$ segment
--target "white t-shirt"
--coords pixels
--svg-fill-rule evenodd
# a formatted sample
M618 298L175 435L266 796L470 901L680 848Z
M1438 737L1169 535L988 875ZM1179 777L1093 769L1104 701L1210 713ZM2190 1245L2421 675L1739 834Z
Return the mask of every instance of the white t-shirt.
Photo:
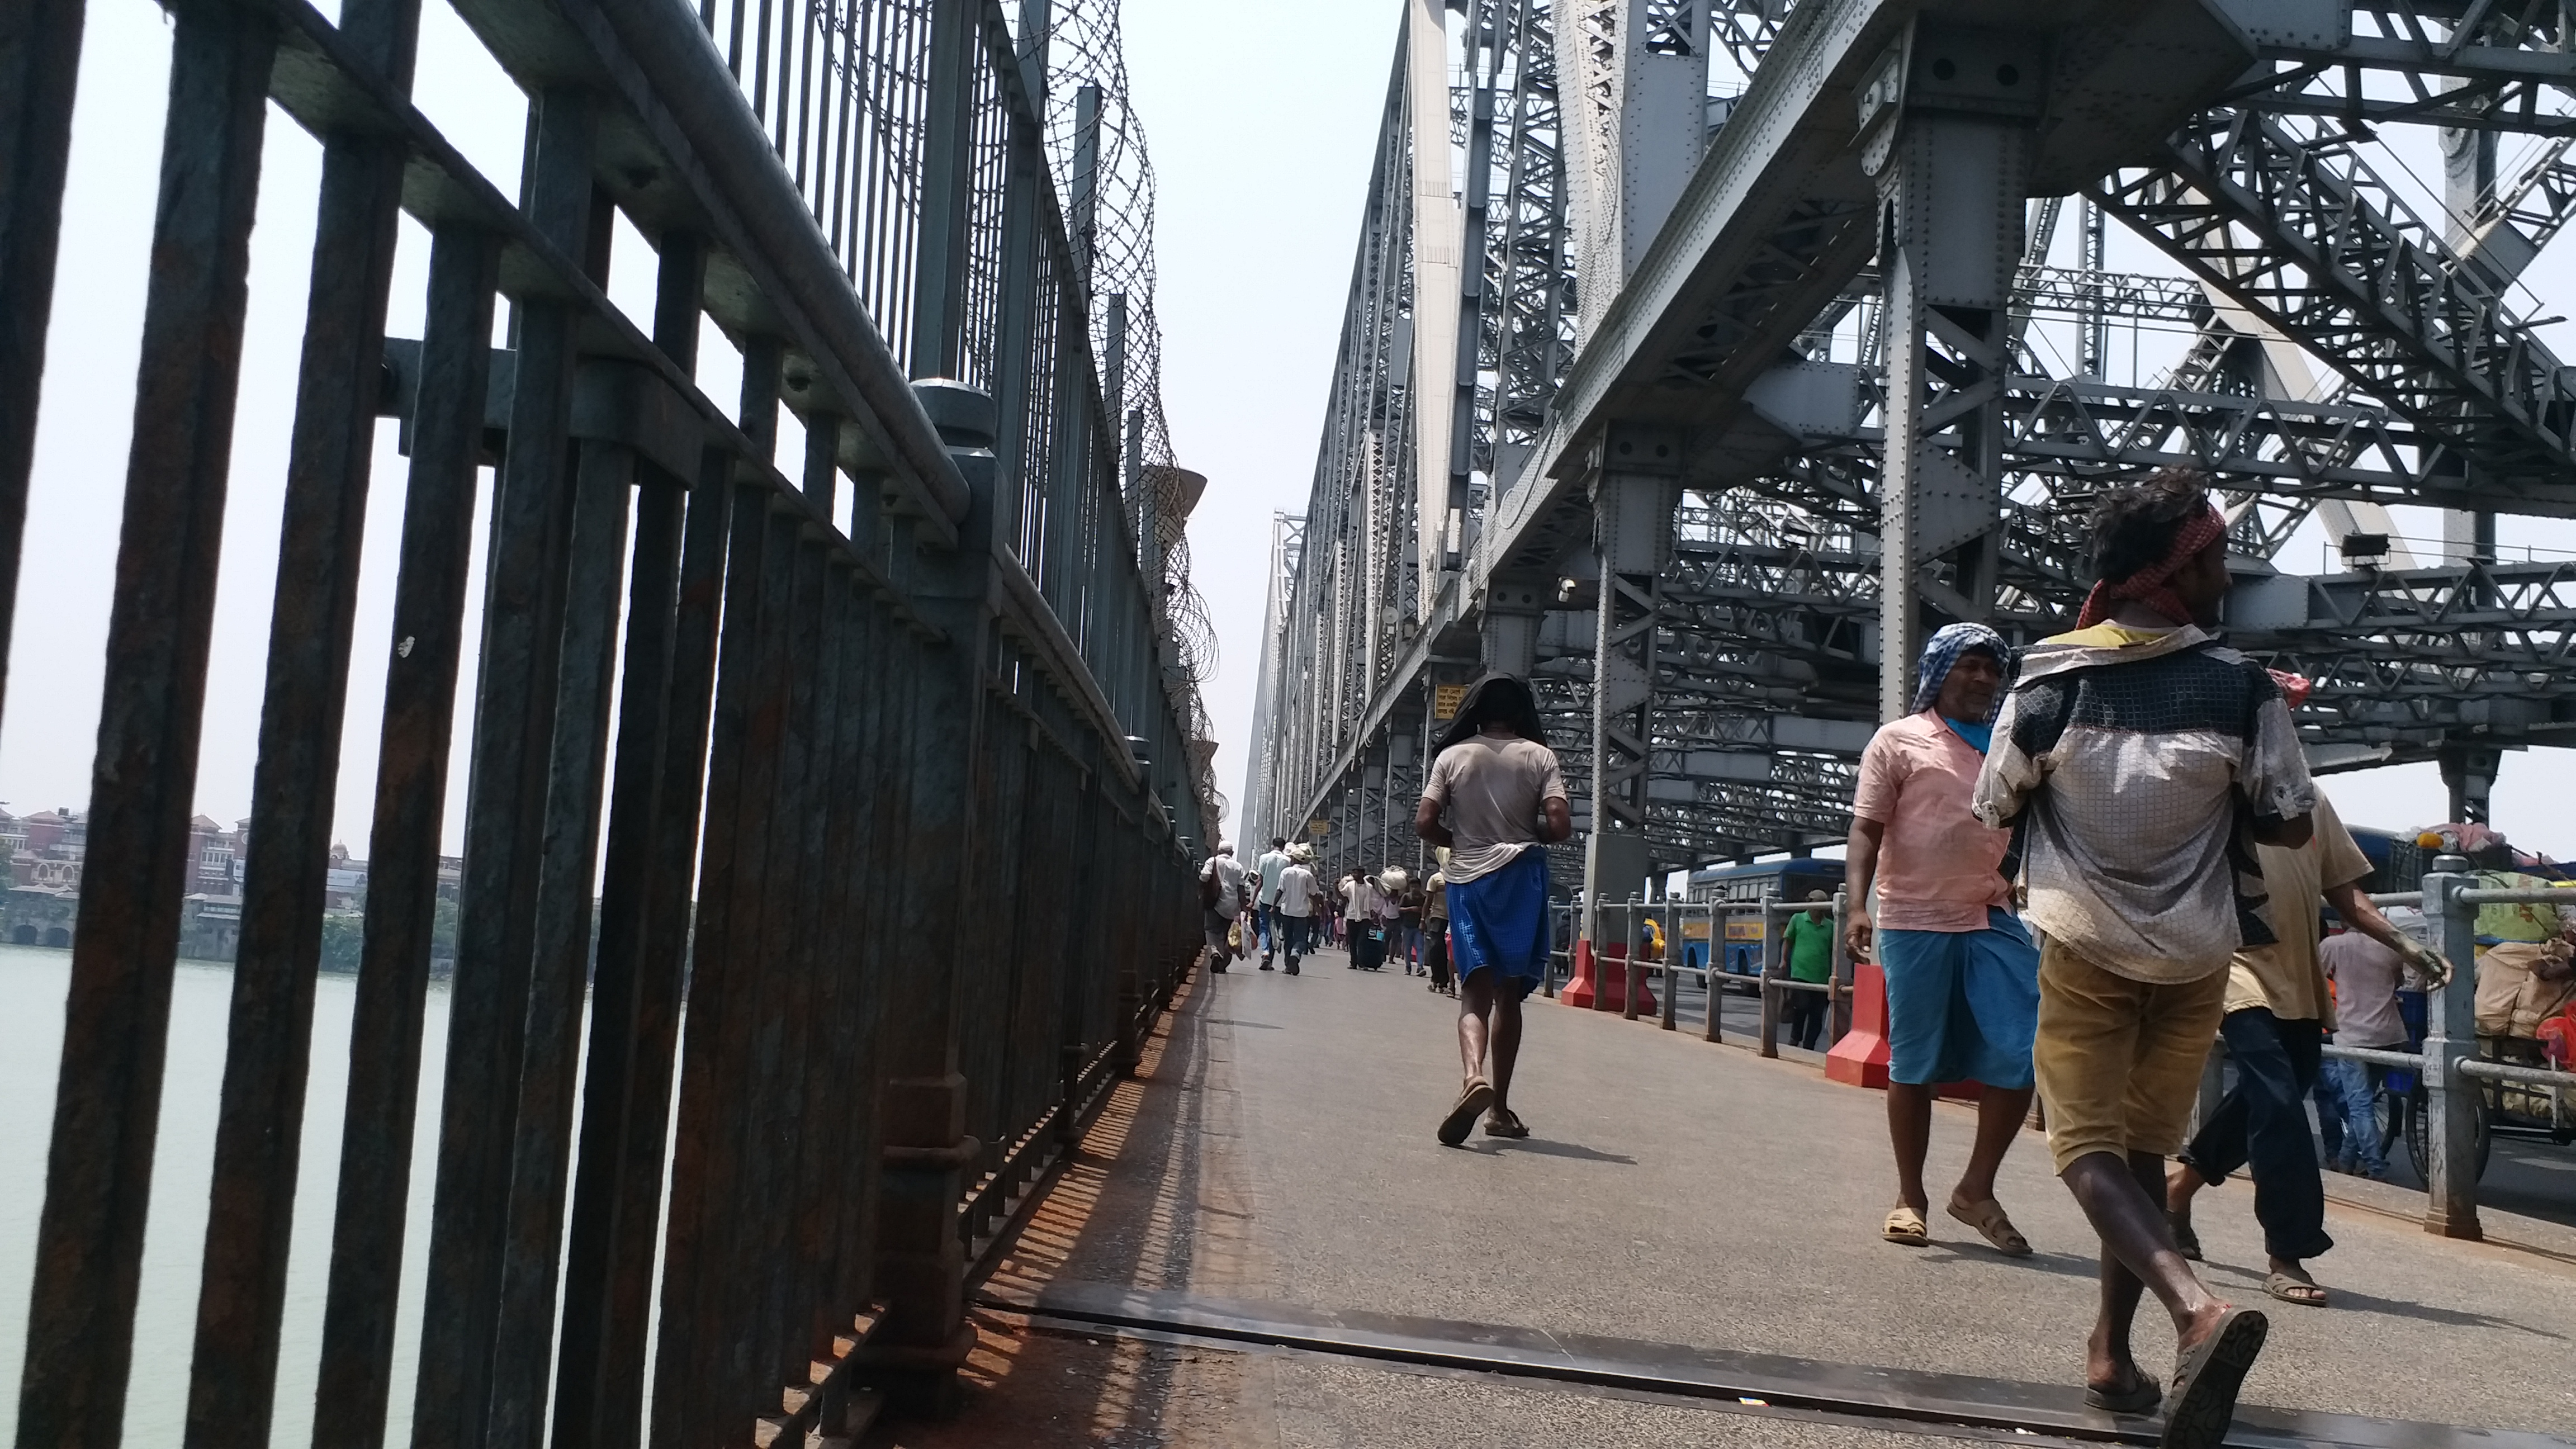
M1243 885L1245 874L1243 866L1231 855L1212 856L1203 867L1200 876L1203 882L1213 875L1218 885L1218 896L1213 909L1221 915L1239 914L1243 907Z
M1291 862L1282 870L1277 891L1276 907L1285 915L1301 918L1311 916L1321 892L1313 872L1305 866Z
M1524 850L1541 843L1540 824L1545 801L1569 799L1557 757L1546 747L1526 739L1479 734L1440 753L1430 770L1422 797L1440 806L1454 840L1445 870L1448 884L1464 885L1511 863Z

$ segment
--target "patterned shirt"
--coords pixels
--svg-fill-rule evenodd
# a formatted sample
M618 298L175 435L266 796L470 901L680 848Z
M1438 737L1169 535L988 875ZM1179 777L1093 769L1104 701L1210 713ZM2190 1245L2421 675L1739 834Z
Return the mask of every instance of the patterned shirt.
M2256 818L2289 819L2309 814L2316 797L2287 703L2264 669L2193 626L2152 634L2103 626L2046 641L2028 651L2005 703L1974 798L1975 813L1991 826L2024 822L2029 922L2091 962L2135 981L2164 984L2199 980L2225 969L2239 948L2274 943L2250 830Z

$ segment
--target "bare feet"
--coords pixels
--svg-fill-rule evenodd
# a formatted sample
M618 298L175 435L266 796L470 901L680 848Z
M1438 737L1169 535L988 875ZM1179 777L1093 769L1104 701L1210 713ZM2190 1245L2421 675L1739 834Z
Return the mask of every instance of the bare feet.
M2177 1163L2166 1177L2166 1207L2168 1212L2187 1218L2192 1200L2199 1190L2209 1185L2189 1164Z

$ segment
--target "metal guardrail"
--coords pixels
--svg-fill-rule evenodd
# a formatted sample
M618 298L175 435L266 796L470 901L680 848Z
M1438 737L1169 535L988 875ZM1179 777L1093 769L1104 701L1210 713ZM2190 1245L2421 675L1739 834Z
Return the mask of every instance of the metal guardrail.
M2475 1014L2477 907L2493 904L2545 904L2576 909L2576 892L2553 889L2485 889L2458 857L2443 857L2419 890L2373 895L2378 906L2420 906L2437 924L2436 947L2455 965L2452 982L2430 993L2428 1034L2421 1053L2326 1044L2324 1055L2420 1073L2426 1089L2426 1161L2418 1164L2428 1184L2427 1229L2450 1237L2479 1237L2476 1199L2481 1081L2576 1091L2576 1073L2479 1058ZM1732 915L1789 916L1813 904L1769 898L1746 902L1649 901L1633 896L1600 907L1603 934L1635 942L1640 919L1651 914L1665 929L1665 960L1624 962L1627 1017L1638 1017L1638 985L1651 980L1662 985L1661 1026L1675 1030L1677 1011L1671 981L1696 974L1709 993L1704 1035L1710 1042L1721 1039L1716 992L1731 974L1720 969L1724 920ZM1780 1000L1790 991L1831 992L1836 1005L1833 1040L1850 1030L1851 963L1842 941L1848 894L1839 890L1833 899L1835 964L1832 983L1803 983L1784 979L1774 932L1765 931L1761 971L1750 978L1764 999L1758 1039L1761 1055L1777 1056ZM1708 966L1694 969L1673 959L1682 949L1691 919L1708 922ZM1561 931L1571 922L1575 907L1556 906ZM1570 964L1569 950L1555 955Z
M2325 1056L2417 1073L2425 1089L2424 1161L2416 1163L2427 1184L2426 1230L2453 1237L2482 1237L2477 1214L2477 1186L2482 1164L2478 1143L2485 1106L2477 1082L2497 1082L2576 1091L2576 1073L2484 1060L2478 1056L2475 1005L2478 966L2475 929L2477 907L2492 904L2542 904L2576 908L2576 893L2552 889L2490 889L2477 887L2464 858L2440 857L2419 891L2376 894L2370 898L2379 906L2417 906L2435 925L2435 946L2454 966L2450 982L2428 992L2427 1035L2419 1053L2327 1044L2320 1049Z
M1791 993L1826 994L1833 1002L1829 1036L1837 1040L1850 1029L1852 964L1843 944L1846 894L1838 890L1831 903L1834 945L1834 979L1823 983L1802 982L1787 977L1776 931L1764 930L1761 971L1744 975L1723 970L1724 923L1730 916L1787 917L1809 910L1816 903L1770 898L1748 901L1647 900L1641 895L1603 903L1599 914L1605 938L1614 932L1633 947L1625 957L1603 957L1596 969L1607 973L1617 961L1623 974L1622 1013L1626 1019L1639 1019L1640 984L1660 985L1659 1014L1662 1029L1678 1030L1678 1008L1671 982L1695 976L1708 996L1701 1032L1705 1041L1722 1041L1723 1029L1717 994L1726 980L1752 983L1762 1000L1761 1023L1756 1035L1761 1056L1777 1057L1782 998ZM1643 920L1652 917L1664 930L1665 942L1662 960L1640 960L1633 948ZM1681 959L1688 943L1687 926L1693 919L1706 923L1709 957L1707 965L1694 968ZM1579 913L1575 906L1552 906L1551 924L1567 940ZM1557 962L1571 975L1571 948L1552 951L1548 995L1555 995Z
M1044 56L1016 56L999 0L867 0L834 10L715 0L459 0L458 13L531 100L525 175L496 187L409 104L419 11L396 0L344 0L336 25L302 0L170 0L171 79L85 871L16 1432L21 1444L113 1444L129 1380L262 158L271 103L324 147L247 863L188 1398L191 1446L265 1445L270 1435L336 775L351 659L371 450L381 410L402 415L409 458L350 1068L342 1137L314 1440L382 1443L399 1315L423 1321L414 1430L418 1443L715 1444L839 1432L857 1379L934 1392L964 1351L964 1255L1127 1065L1198 945L1189 837L1203 828L1185 743L1192 707L1121 484L1120 430L1092 348L1087 263L1042 153ZM0 550L14 579L43 373L82 9L36 6L0 53ZM405 1221L449 754L471 774L434 1210ZM650 241L658 281L649 336L606 298L615 209ZM430 236L423 338L383 338L401 211ZM470 565L488 577L468 756L453 713ZM743 353L740 399L710 399L694 383L701 323L711 317ZM808 446L793 478L775 467L782 405L801 416ZM425 1301L399 1300L402 1245L426 1231ZM488 537L469 529L484 465L495 470Z

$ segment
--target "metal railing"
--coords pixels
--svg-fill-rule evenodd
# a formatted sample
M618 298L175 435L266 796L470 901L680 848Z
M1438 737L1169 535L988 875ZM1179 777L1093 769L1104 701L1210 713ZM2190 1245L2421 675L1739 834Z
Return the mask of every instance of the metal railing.
M2576 908L2576 893L2557 889L2481 889L2463 859L2443 857L2418 890L2372 895L2378 906L2419 906L2435 924L2435 945L2455 966L2451 982L2429 992L2427 1031L2421 1052L2408 1052L2325 1044L2323 1055L2418 1073L2424 1086L2425 1160L2417 1164L2428 1186L2426 1228L2451 1237L2481 1237L2476 1211L2485 1082L2548 1089L2559 1102L2576 1093L2576 1072L2482 1059L2476 1027L2477 948L2475 922L2479 906L2499 904L2542 904ZM1767 898L1753 901L1648 901L1640 896L1602 903L1599 914L1601 936L1633 943L1626 958L1599 958L1595 971L1623 973L1622 1015L1633 1021L1642 1015L1640 986L1660 987L1660 1026L1670 1031L1679 1025L1675 980L1695 976L1707 994L1704 1039L1722 1039L1717 993L1728 979L1753 981L1763 1000L1756 1039L1761 1056L1777 1056L1782 1002L1787 992L1829 992L1835 1007L1827 1041L1837 1041L1850 1030L1852 966L1844 941L1849 895L1839 889L1833 898L1834 966L1830 983L1804 983L1785 978L1779 934L1766 923L1810 909L1814 903ZM1727 919L1748 915L1764 921L1759 972L1749 977L1727 972L1722 965ZM1632 949L1648 916L1666 931L1663 960L1642 961ZM1703 924L1710 956L1696 968L1683 960L1693 921ZM1554 951L1546 989L1551 996L1573 969L1571 947ZM1552 906L1551 925L1569 942L1578 906ZM1607 1010L1610 992L1597 998Z
M1817 903L1769 897L1735 901L1648 900L1639 894L1602 904L1599 915L1602 937L1631 943L1624 957L1601 956L1596 971L1621 971L1620 1011L1626 1020L1640 1019L1645 988L1655 988L1660 1027L1671 1031L1679 1028L1678 996L1671 988L1676 981L1695 978L1705 994L1706 1008L1701 1027L1703 1039L1714 1042L1724 1039L1719 993L1727 981L1750 982L1760 998L1760 1024L1754 1036L1761 1056L1777 1057L1784 1000L1792 992L1827 995L1831 1013L1825 1036L1828 1047L1850 1030L1853 965L1845 945L1846 893L1838 890L1830 903L1833 938L1833 972L1827 982L1804 982L1789 977L1782 933L1769 924L1811 910ZM1757 971L1737 974L1725 968L1727 922L1746 915L1761 923ZM1665 933L1661 959L1643 960L1636 949L1643 921L1652 918ZM1705 965L1689 965L1690 926L1696 921L1710 950ZM1568 941L1579 907L1553 906L1551 923ZM1558 962L1572 975L1571 948L1553 951L1547 991L1555 995Z
M460 0L458 13L530 100L526 168L510 200L409 104L419 7L345 0L335 25L302 0L169 0L171 77L85 866L20 1397L19 1444L114 1444L128 1392L246 307L245 277L271 102L323 148L224 1070L186 1411L190 1446L265 1445L271 1433L342 719L352 673L365 499L379 412L400 415L408 458L346 1101L310 1104L343 1117L313 1439L338 1446L384 1442L398 1321L421 1323L414 1443L730 1445L845 1432L855 1383L935 1394L963 1353L966 1260L1136 1054L1197 946L1189 840L1211 828L1186 749L1193 708L1120 483L1119 430L1089 346L1093 298L1041 149L1043 61L1015 55L999 0L864 0L856 5ZM15 593L81 36L80 6L38 5L0 54L0 498L0 609ZM453 978L433 1210L407 1222L445 798L471 569L485 572ZM608 301L614 210L649 241L657 281L649 336ZM423 337L383 338L403 211L429 236ZM696 386L699 333L711 318L743 353L742 394L729 406ZM421 1300L399 1294L406 1233L429 1244ZM794 477L775 466L782 405L808 440ZM470 527L487 465L489 534Z
M2420 906L2433 927L2435 947L2454 965L2451 979L2428 993L2426 1031L2420 1052L2391 1051L2327 1043L2323 1055L2417 1073L2424 1089L2424 1159L2415 1165L2427 1184L2426 1229L2449 1237L2480 1238L2477 1190L2483 1164L2480 1144L2486 1107L2482 1082L2509 1083L2552 1089L2553 1094L2576 1092L2576 1073L2481 1059L2476 1017L2477 956L2476 917L2480 906L2499 904L2572 905L2570 892L2553 889L2480 889L2464 858L2440 857L2418 891L2372 896L2375 904Z

